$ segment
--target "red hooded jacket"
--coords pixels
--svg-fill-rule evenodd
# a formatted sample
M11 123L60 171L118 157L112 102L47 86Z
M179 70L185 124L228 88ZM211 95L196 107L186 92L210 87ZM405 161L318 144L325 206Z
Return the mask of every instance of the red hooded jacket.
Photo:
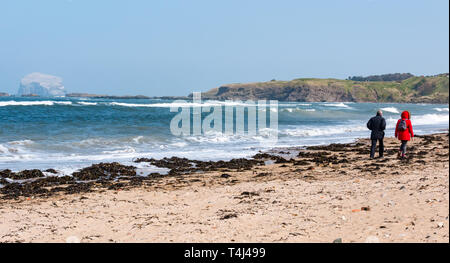
M398 120L395 130L395 137L396 137L400 140L404 140L409 141L414 135L412 125L410 118L410 113L407 111L403 111L401 115L401 119ZM403 131L398 130L398 128L399 124L402 119L405 120L407 129Z

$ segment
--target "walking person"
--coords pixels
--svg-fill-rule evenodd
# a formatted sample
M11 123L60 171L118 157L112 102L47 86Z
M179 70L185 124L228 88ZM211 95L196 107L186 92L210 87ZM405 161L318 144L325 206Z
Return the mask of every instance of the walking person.
M405 158L406 158L406 150L407 142L411 140L414 136L412 124L410 118L410 112L408 111L403 111L401 114L401 119L398 120L395 131L395 137L402 142L398 153L398 157Z
M368 129L371 130L371 145L370 158L372 159L374 158L377 142L378 140L379 146L379 158L383 157L384 149L384 145L383 141L385 134L386 122L382 115L382 111L378 110L375 117L373 117L368 121L367 126Z

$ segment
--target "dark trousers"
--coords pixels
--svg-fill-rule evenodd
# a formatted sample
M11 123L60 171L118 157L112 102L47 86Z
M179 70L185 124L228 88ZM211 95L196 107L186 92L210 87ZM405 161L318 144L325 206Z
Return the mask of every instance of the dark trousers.
M384 150L384 146L383 139L372 139L372 142L370 154L370 158L374 158L376 148L377 140L379 143L379 156L382 157L383 157Z
M401 143L400 150L403 156L404 155L406 154L407 141L408 142L407 140L402 140Z

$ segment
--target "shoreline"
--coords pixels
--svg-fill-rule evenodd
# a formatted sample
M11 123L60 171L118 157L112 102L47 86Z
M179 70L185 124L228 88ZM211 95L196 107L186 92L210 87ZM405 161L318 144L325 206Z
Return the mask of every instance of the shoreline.
M312 146L321 146L333 144L351 144L363 140L367 139L367 137L354 137L347 140L336 142L313 143L304 145L278 146L266 149L255 149L258 151L254 154L262 153L268 153L278 155L280 155L279 152L292 151L297 151L305 149ZM71 174L64 174L60 173L63 169L59 170L58 167L53 167L37 168L28 165L22 168L13 168L5 166L0 167L0 179L1 177L1 172L5 170L10 170L15 173L17 173L26 170L39 170L43 172L47 170L54 170L59 173L51 173L47 175L51 176L55 175L60 176L71 176ZM136 156L126 160L124 158L114 159L99 160L94 162L90 165L87 164L76 169L73 169L71 173L73 173L85 168L87 168L95 164L104 163L115 163L124 164L130 165L130 163L135 163L134 160L141 158L147 158L145 153L143 153L142 156ZM449 132L449 128L440 128L433 131L418 134L418 136L423 136L439 134L445 134ZM226 158L222 158L204 159L200 158L194 160L204 161L208 162L209 161L215 162L220 161L228 161L234 158L231 157ZM184 156L171 155L173 156L164 156L163 158L170 158L174 157L179 158L187 158ZM250 154L246 156L238 157L241 159L251 159L253 154ZM384 138L389 139L395 138L392 136L387 136ZM141 168L136 167L137 170Z
M2 187L0 214L4 220L0 224L0 242L65 242L68 236L77 236L81 242L331 242L336 238L342 238L344 242L365 242L369 236L381 242L449 242L448 231L448 133L418 136L409 144L408 159L400 160L395 156L399 143L395 138L385 138L385 158L368 160L368 139L359 139L353 143L314 146L303 149L278 151L279 155L268 153L257 154L253 159L238 159L233 161L205 162L178 158L138 160L171 169L167 175L154 174L146 178L132 173L130 167L119 165L96 165L81 170L75 177L89 181L81 184L74 183L68 178L31 184L27 187L12 187L6 198ZM98 176L106 171L111 175L120 174L109 179ZM20 176L32 176L40 173L36 171L25 173ZM106 222L108 226L95 229L94 225L100 226ZM282 157L288 151L294 158ZM16 220L17 215L23 215L22 219ZM131 173L122 178L121 173ZM121 225L126 226L124 230L119 229ZM356 228L360 232L352 233Z
M205 160L188 159L184 157L173 156L160 159L141 157L134 157L127 165L119 161L97 162L89 166L85 166L76 170L70 174L60 174L55 168L41 169L26 169L20 170L0 169L0 199L17 199L17 197L41 197L45 198L60 192L68 194L88 192L93 188L111 189L117 189L123 186L130 187L139 186L145 181L160 177L186 175L202 172L218 171L223 168L237 168L241 170L251 170L254 166L270 164L277 162L282 163L289 163L292 158L296 158L298 153L305 150L324 147L326 148L331 145L344 145L348 147L369 139L365 138L352 138L349 142L337 143L329 143L299 146L286 146L274 147L263 151L259 150L256 154L252 156L233 159ZM448 134L449 130L445 129L442 133L434 133L417 135L416 137L422 137ZM130 164L150 163L155 168L139 168ZM124 184L121 182L116 185L113 181L131 179ZM4 186L15 187L5 194ZM52 187L56 188L55 193L46 191ZM68 189L61 189L60 185L68 186ZM199 164L203 167L199 169L193 168ZM388 140L395 139L394 137L384 137ZM180 164L183 168L179 169Z

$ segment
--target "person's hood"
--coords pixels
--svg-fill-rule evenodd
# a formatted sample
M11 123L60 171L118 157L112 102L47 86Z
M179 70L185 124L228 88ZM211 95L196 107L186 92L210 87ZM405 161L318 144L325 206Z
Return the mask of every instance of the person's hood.
M404 119L410 119L410 115L409 111L403 111L401 114L401 118Z

